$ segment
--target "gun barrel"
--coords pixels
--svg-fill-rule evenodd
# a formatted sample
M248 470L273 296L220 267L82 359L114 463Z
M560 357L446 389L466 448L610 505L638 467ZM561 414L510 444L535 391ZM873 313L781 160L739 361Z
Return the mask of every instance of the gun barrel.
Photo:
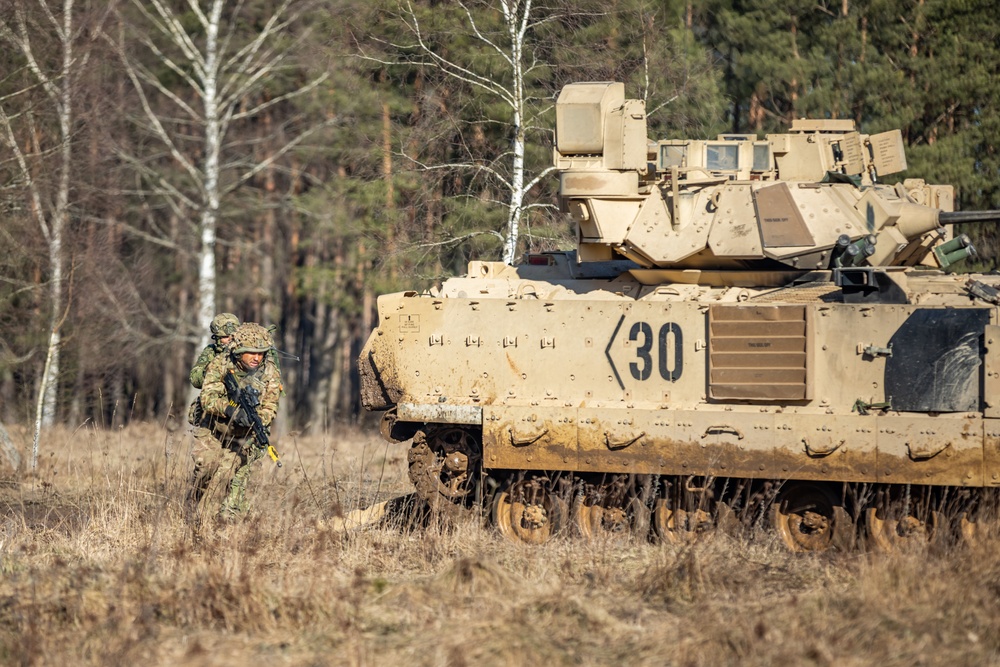
M943 212L939 213L939 223L943 224L969 223L976 222L1000 222L1000 210L985 210L981 211L971 211Z
M267 430L264 426L257 410L259 400L256 391L248 387L248 390L241 390L233 373L230 371L223 375L223 383L230 401L241 409L250 418L250 426L256 444L270 456L280 469L282 464L275 448L270 442Z

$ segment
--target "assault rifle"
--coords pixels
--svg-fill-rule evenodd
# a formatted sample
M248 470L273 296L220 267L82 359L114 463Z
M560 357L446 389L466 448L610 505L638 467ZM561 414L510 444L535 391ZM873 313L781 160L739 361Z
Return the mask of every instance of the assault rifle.
M246 416L255 441L260 448L265 450L278 467L283 467L281 462L274 446L270 443L268 433L262 422L257 410L260 403L259 398L259 393L252 385L241 389L232 370L230 370L223 375L223 382L229 399L230 405L239 410Z

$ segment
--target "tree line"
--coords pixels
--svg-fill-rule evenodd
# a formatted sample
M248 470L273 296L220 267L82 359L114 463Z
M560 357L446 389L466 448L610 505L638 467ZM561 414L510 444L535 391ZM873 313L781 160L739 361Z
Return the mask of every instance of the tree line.
M899 127L907 143L909 174L956 186L960 209L999 208L1000 17L989 0L698 1L436 0L2 0L0 9L0 422L116 425L133 420L181 420L192 397L186 374L217 311L275 326L286 392L282 422L287 429L317 431L359 416L356 358L372 326L379 293L425 288L463 271L470 258L515 261L523 252L573 247L574 232L555 208L551 155L555 97L566 83L589 80L624 80L628 96L646 100L651 138L780 131L800 116L853 118L868 134ZM995 268L1000 236L988 226L976 229L981 268Z

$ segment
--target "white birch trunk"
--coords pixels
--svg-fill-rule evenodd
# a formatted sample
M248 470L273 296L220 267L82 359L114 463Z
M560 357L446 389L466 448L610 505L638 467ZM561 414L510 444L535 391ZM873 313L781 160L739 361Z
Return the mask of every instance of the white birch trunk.
M8 115L0 109L0 117L8 142L20 169L32 203L31 207L48 247L49 271L48 295L49 301L49 329L44 365L39 379L30 467L36 469L42 428L53 426L56 414L61 341L60 330L65 307L63 303L63 237L69 214L69 197L72 148L73 98L74 68L84 66L86 58L76 62L73 47L73 0L64 0L61 26L50 13L62 51L62 62L57 76L52 76L43 69L33 51L23 6L18 4L14 9L15 31L5 16L0 18L0 36L20 51L28 66L54 107L59 126L58 175L53 207L47 212L43 203L46 199L33 179L26 153L18 143Z
M60 83L60 99L59 118L61 147L60 152L61 161L56 204L51 226L51 237L49 241L50 281L50 333L47 354L46 370L40 389L42 396L42 426L51 427L55 421L60 354L60 320L63 308L62 298L63 234L68 212L72 147L71 142L72 120L72 86L73 46L72 23L73 0L64 0L63 15L63 58ZM34 470L37 460L37 442L34 447L31 466Z
M215 250L218 218L220 206L219 179L221 140L220 112L218 100L219 52L218 48L219 26L224 0L214 0L206 28L205 63L203 81L203 104L205 120L204 198L204 206L201 218L201 236L198 291L199 301L197 322L201 336L200 347L206 346L210 340L209 328L216 309L216 267Z
M512 265L516 258L520 225L526 193L524 185L525 179L524 155L525 151L524 110L524 80L523 55L525 32L531 11L531 0L527 1L523 8L515 1L504 0L503 5L505 20L511 42L511 56L510 61L513 71L511 96L514 130L512 153L510 192L507 227L503 244L504 248L502 259L505 264ZM518 8L523 10L519 15Z
M123 66L139 96L148 129L162 144L193 186L182 186L165 180L163 174L136 161L143 176L149 178L157 195L171 200L177 211L196 211L199 219L197 249L197 303L194 317L195 335L202 348L210 342L210 324L217 307L218 275L216 252L222 201L257 174L271 166L326 122L310 128L285 142L278 150L262 158L239 160L232 146L223 148L231 122L255 118L270 107L309 92L327 78L322 74L299 88L261 101L253 101L261 87L267 85L269 75L286 67L286 54L272 44L300 15L294 0L281 0L256 34L249 38L233 41L233 22L239 22L244 3L237 3L224 24L221 17L227 0L212 0L207 13L201 10L202 1L188 0L185 14L164 0L132 0L131 4L147 22L132 29L162 65L175 72L201 104L188 104L187 98L164 86L155 72L130 58L120 35L116 44ZM185 145L193 126L203 133L200 154L195 159ZM161 112L150 101L153 93L173 107L171 112ZM187 24L192 16L201 28L194 35ZM155 42L166 42L170 48L163 48Z
M460 2L465 12L471 36L500 57L509 69L510 78L509 82L488 73L477 71L474 65L453 60L435 51L425 37L417 14L408 0L402 0L402 12L422 51L429 58L420 60L419 65L428 63L445 74L483 91L509 107L513 129L509 159L505 170L497 170L476 164L435 165L427 168L447 168L486 171L500 183L505 190L507 215L504 229L495 232L501 240L503 263L512 264L516 261L522 222L531 206L528 199L531 188L550 172L551 167L533 175L527 172L525 162L525 150L528 128L532 123L532 114L525 90L530 71L539 64L527 61L529 29L547 20L533 17L533 0L495 0L503 17L503 26L506 32L503 40L495 40L491 34L482 32L470 8Z
M504 245L503 262L513 266L516 256L520 230L520 223L523 213L523 206L526 193L524 186L524 158L525 142L524 131L520 125L521 119L521 113L515 112L514 117L516 125L513 146L511 188L507 227Z

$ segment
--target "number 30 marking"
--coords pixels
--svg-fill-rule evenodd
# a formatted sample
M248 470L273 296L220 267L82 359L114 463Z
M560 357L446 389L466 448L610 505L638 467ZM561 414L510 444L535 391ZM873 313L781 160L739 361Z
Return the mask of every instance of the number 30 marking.
M679 326L672 322L667 322L660 327L657 338L658 371L662 379L671 382L676 382L681 376L683 365L683 335ZM649 323L641 321L632 325L628 340L635 342L642 338L641 344L636 347L637 362L631 362L629 368L633 378L642 381L648 380L651 375L653 367L653 356L652 351L654 340L652 329ZM671 333L673 344L669 346Z

